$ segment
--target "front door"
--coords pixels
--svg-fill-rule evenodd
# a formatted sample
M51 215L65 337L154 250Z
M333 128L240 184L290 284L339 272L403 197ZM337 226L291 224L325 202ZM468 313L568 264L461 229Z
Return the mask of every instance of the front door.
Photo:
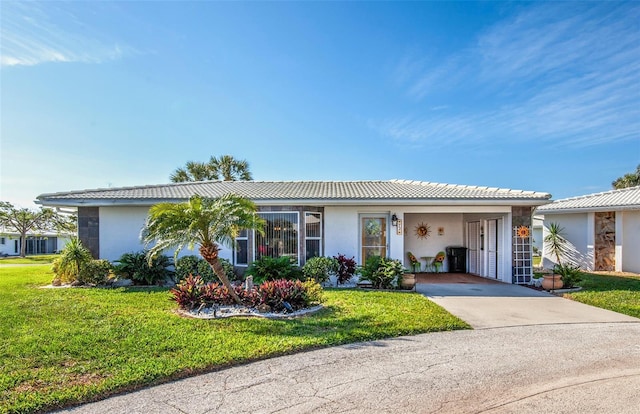
M361 238L361 255L360 260L362 265L364 265L367 259L372 256L377 256L386 257L387 251L387 220L386 216L377 216L361 216L360 228Z
M487 221L487 239L488 261L488 268L487 277L497 279L498 277L498 232L498 219L492 219Z

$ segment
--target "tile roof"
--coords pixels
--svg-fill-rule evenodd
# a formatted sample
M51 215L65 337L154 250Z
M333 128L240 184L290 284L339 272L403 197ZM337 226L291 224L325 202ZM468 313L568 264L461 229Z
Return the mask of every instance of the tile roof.
M537 209L537 213L541 214L554 212L585 211L625 210L631 210L640 209L640 186L627 188L575 197L557 200L549 204L542 206Z
M92 204L96 205L113 204L150 204L162 201L176 201L185 200L196 193L204 197L218 197L228 193L232 193L251 199L255 202L277 201L336 202L352 200L394 200L398 201L443 200L486 200L490 201L509 200L531 201L535 204L544 204L551 196L547 193L475 186L456 185L404 180L384 181L214 181L192 182L117 188L97 189L44 194L38 196L38 203L46 205L67 205L72 206Z

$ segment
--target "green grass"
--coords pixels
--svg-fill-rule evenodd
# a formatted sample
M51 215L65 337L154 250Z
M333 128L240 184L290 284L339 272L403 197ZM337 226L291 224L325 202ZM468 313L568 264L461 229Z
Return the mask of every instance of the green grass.
M142 289L131 288L109 289L39 289L53 278L48 265L0 268L0 412L35 412L72 405L112 394L249 361L326 346L428 332L468 328L468 325L418 294L399 292L377 292L353 290L327 290L324 310L314 315L292 320L270 320L254 318L203 320L181 318L174 313L176 306L164 288Z
M583 288L582 291L573 293L565 294L565 297L587 304L621 313L635 317L640 318L640 277L628 276L613 276L585 273L582 281L577 284Z
M28 256L24 258L18 257L8 257L0 258L0 267L4 264L51 264L55 258L60 256L57 254L49 254L47 255L38 255Z

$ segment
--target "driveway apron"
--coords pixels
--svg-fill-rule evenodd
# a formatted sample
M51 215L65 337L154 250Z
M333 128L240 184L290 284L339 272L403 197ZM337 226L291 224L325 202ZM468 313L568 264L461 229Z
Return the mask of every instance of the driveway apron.
M425 295L431 300L468 323L475 329L548 324L639 322L639 319L607 310L587 305L544 292L521 286L502 283L483 284L477 283L418 283L416 287L416 291Z

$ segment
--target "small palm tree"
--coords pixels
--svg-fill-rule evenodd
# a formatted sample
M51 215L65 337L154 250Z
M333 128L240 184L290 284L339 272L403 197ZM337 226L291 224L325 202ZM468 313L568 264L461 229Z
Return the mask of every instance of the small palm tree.
M557 223L550 223L548 230L548 234L544 237L544 242L549 252L555 256L557 261L557 265L561 265L561 257L568 253L568 243L567 239L563 236L564 229Z
M231 246L241 229L255 230L263 234L265 221L256 214L257 208L252 201L232 194L228 194L216 199L204 199L197 195L192 196L188 202L178 203L160 203L151 207L142 233L142 237L146 247L151 246L148 251L148 259L150 260L165 249L175 248L175 258L184 247L194 248L198 244L200 254L230 293L236 302L240 304L241 300L236 294L219 260L220 244Z

